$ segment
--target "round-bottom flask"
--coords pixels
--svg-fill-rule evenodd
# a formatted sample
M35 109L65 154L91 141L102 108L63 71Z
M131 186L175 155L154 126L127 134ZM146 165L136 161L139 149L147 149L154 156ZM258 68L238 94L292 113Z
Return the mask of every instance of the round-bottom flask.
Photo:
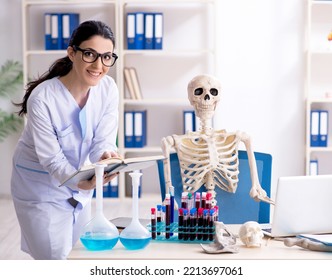
M85 225L81 232L80 239L85 248L89 250L99 251L102 250L110 250L115 246L118 241L119 237L119 233L117 227L104 217L102 205L103 201L102 191L103 183L103 177L104 169L105 165L96 164L95 168L96 172L96 213L94 218L89 222Z
M123 245L126 249L133 250L142 249L146 247L150 243L151 239L151 233L139 222L138 213L138 190L140 178L143 173L133 172L129 174L132 179L132 199L133 197L132 206L132 218L131 222L120 234L120 240Z

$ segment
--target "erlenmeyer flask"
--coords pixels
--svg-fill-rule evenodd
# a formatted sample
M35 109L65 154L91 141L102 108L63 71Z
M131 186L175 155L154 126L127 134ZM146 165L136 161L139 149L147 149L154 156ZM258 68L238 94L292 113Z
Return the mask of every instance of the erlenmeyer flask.
M119 237L119 233L117 228L110 221L106 219L103 213L103 181L104 167L107 165L99 164L95 164L96 182L96 210L95 217L82 229L80 239L83 245L89 250L109 250L113 248L116 244Z
M151 239L151 234L140 222L138 216L138 191L140 178L142 175L142 173L137 172L133 172L128 174L132 177L132 218L131 222L120 234L120 240L124 247L130 250L142 249L148 245Z

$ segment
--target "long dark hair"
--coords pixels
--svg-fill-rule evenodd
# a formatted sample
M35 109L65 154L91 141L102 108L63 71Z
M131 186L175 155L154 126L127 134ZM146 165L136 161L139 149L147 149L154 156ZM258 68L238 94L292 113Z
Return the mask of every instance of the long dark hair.
M17 112L19 116L24 116L27 112L27 101L33 90L41 83L47 80L51 79L55 77L60 77L64 76L68 74L72 68L72 61L66 56L55 61L50 67L48 71L41 75L37 80L31 81L27 84L26 91L22 103L13 103L17 106L22 108ZM115 40L114 35L110 27L104 23L99 21L85 21L76 28L72 34L70 39L69 46L78 46L84 41L89 40L93 36L98 35L103 37L112 41L113 45L115 45Z

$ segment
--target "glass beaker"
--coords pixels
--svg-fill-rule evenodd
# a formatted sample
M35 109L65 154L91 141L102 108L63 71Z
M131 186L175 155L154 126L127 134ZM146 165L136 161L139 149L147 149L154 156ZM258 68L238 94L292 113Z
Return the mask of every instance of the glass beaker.
M132 218L131 222L120 234L120 240L124 247L130 250L134 250L141 249L145 248L149 243L151 239L151 234L140 222L138 216L138 191L140 179L142 173L137 172L133 172L128 174L132 177Z
M95 164L96 182L96 210L95 217L88 223L84 227L81 232L80 240L85 247L89 250L110 250L115 246L118 241L119 237L119 232L115 225L111 223L108 219L106 219L103 213L103 181L104 167L107 165L99 164Z

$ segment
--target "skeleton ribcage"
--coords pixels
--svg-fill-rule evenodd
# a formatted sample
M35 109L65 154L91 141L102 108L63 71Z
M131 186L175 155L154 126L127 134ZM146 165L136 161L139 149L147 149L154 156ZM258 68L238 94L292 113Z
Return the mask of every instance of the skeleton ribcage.
M240 138L235 134L225 136L225 133L216 133L212 136L193 135L181 138L181 140L177 142L177 149L184 188L190 191L195 191L206 183L208 176L212 176L213 184L213 190L216 185L227 192L235 192L237 187L239 170L238 169L239 162L238 159L238 145Z

